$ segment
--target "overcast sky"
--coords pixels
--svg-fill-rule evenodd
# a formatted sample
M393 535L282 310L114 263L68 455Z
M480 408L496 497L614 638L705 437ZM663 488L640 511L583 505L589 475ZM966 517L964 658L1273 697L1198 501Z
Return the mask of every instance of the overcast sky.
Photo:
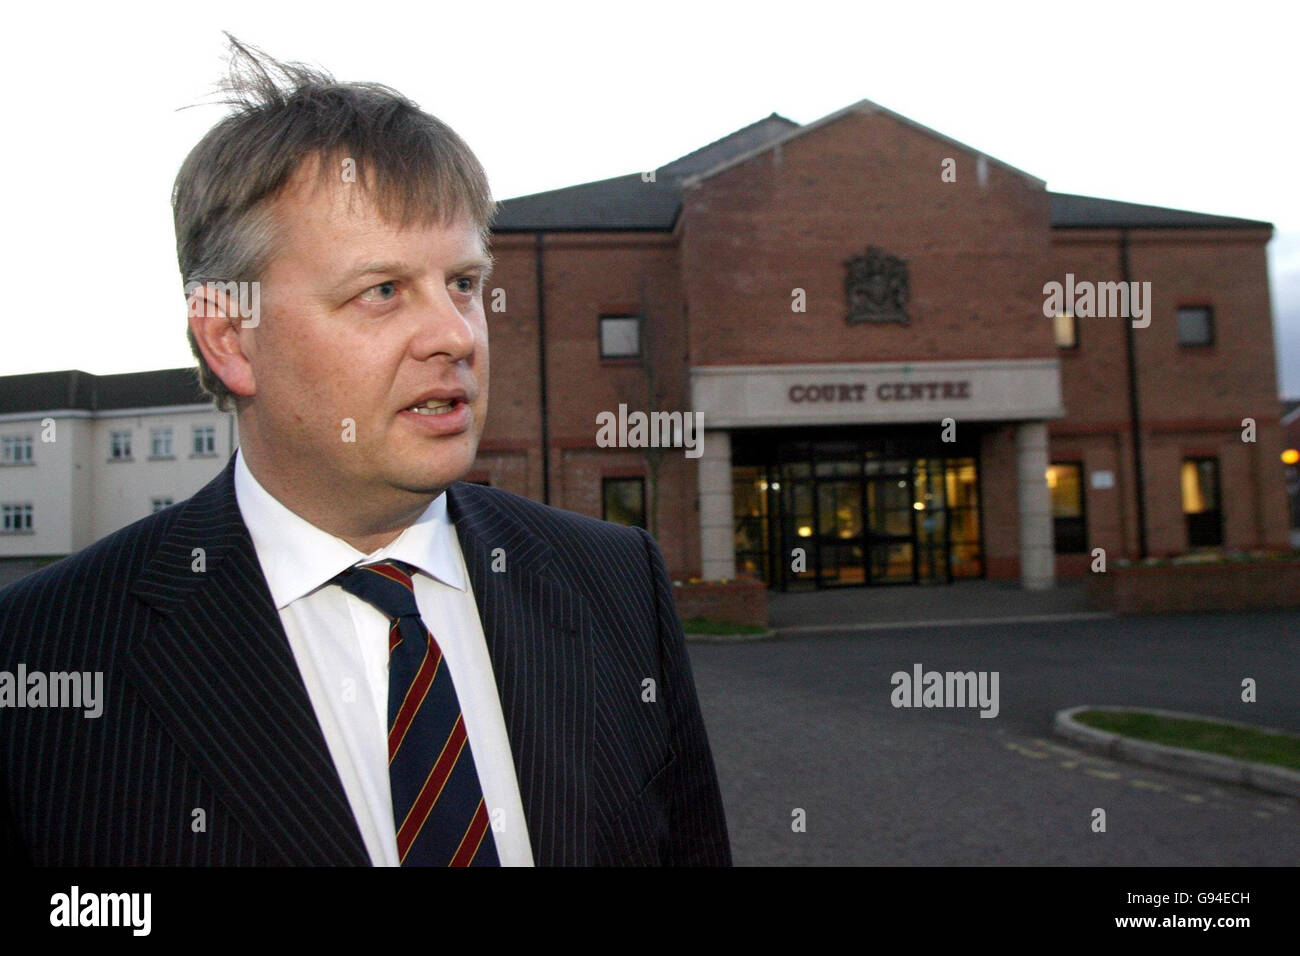
M865 97L1047 181L1048 189L1270 221L1277 227L1269 251L1281 393L1300 397L1300 204L1293 9L1285 3L995 3L752 2L547 3L230 2L216 5L28 3L5 12L6 149L0 150L7 227L2 269L11 297L0 374L72 368L104 373L190 365L169 205L171 183L185 154L225 110L203 103L224 71L224 29L279 58L320 64L342 80L375 80L397 88L458 130L483 161L498 199L654 168L773 112L805 124Z

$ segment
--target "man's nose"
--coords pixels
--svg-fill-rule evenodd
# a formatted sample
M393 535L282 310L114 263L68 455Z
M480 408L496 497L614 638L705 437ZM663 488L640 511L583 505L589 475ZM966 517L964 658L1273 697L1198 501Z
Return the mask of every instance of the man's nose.
M466 307L456 301L446 286L435 287L421 302L416 314L417 327L412 340L412 348L418 358L424 359L440 353L455 361L468 357L473 351L475 343L474 327L470 315L464 311Z

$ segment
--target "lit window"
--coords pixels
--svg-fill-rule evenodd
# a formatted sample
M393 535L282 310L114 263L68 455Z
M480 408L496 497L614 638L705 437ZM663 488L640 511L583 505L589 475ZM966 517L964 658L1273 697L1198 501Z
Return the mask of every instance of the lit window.
M1076 463L1055 463L1048 468L1046 475L1053 517L1055 549L1057 553L1074 553L1086 551L1086 523L1084 514L1083 473L1082 464Z
M1078 348L1078 339L1077 318L1071 314L1057 314L1054 319L1054 331L1056 345L1060 348L1069 349Z
M1183 460L1180 475L1181 492L1188 533L1188 546L1193 548L1218 546L1223 543L1218 466L1217 458L1189 458Z

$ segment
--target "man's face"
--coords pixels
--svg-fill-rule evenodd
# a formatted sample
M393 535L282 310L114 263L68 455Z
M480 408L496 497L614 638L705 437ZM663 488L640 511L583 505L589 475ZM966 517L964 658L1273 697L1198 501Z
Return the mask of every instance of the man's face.
M488 395L488 342L482 296L491 265L475 225L468 221L402 230L384 221L358 183L333 182L319 188L310 162L274 202L280 245L262 277L262 320L256 327L240 331L240 341L251 365L256 389L250 409L260 467L282 489L291 485L300 501L311 496L322 513L355 507L358 519L379 518L429 499L469 471L485 423Z

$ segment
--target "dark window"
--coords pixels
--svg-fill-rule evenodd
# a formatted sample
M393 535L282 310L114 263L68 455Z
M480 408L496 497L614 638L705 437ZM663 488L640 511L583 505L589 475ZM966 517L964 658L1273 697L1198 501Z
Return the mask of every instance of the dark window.
M645 484L643 477L632 478L607 478L602 480L603 519L607 521L628 526L646 527Z
M1086 523L1084 507L1083 478L1082 463L1054 463L1048 468L1047 478L1053 518L1055 551L1059 553L1076 553L1086 551Z
M1213 310L1210 306L1179 307L1176 316L1178 344L1189 346L1208 346L1214 344Z
M1078 348L1078 330L1076 317L1070 314L1057 314L1054 319L1054 332L1056 344L1059 348L1068 349Z
M1217 458L1188 458L1183 461L1180 475L1183 506L1187 524L1189 548L1220 546L1223 542L1221 500Z
M601 316L599 329L600 345L600 357L605 358L636 358L641 356L640 316L618 315L616 316Z

